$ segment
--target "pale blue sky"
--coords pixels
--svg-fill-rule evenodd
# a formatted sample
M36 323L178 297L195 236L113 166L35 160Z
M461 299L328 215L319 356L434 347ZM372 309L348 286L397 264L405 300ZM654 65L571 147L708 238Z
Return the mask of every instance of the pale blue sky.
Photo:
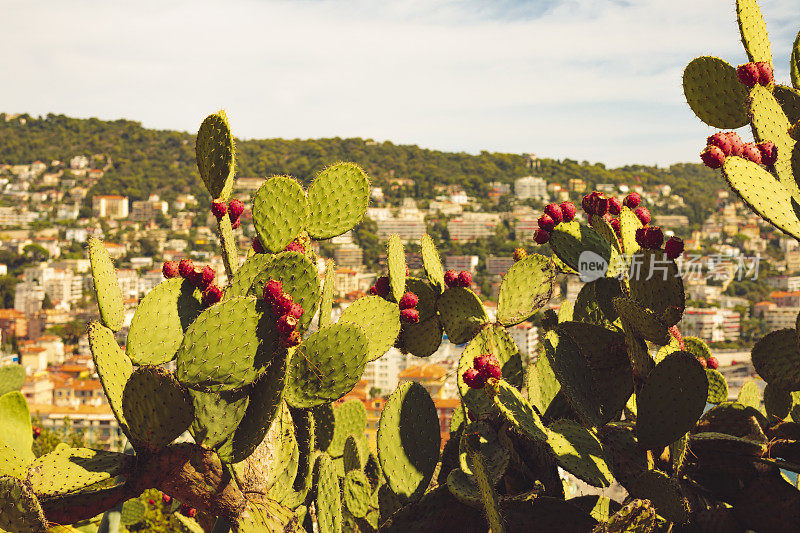
M710 130L696 119L683 101L680 76L687 61L700 54L713 53L736 65L746 61L739 40L732 0L580 0L502 1L406 0L384 2L361 0L273 0L179 1L0 0L0 111L138 120L148 127L195 131L205 114L225 107L236 135L244 138L357 136L452 151L534 152L541 156L605 162L609 164L694 162ZM777 78L788 79L788 51L800 24L800 3L796 0L761 0L775 51Z

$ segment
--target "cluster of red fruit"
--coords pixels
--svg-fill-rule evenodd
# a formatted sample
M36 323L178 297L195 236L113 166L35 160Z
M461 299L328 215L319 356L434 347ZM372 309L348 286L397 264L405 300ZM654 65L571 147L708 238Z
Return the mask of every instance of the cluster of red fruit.
M719 363L716 357L712 356L708 357L707 359L702 357L703 356L698 356L697 358L703 368L708 368L716 370L719 366Z
M774 73L772 64L768 62L751 62L737 67L737 77L742 84L748 87L752 87L758 84L767 87L774 83Z
M196 509L192 508L185 504L182 504L180 508L180 513L190 518L194 518L196 515Z
M180 276L187 280L193 285L202 291L203 303L208 306L216 303L221 300L223 293L221 288L213 284L216 274L214 269L207 265L199 270L195 268L193 262L189 259L183 259L178 263L171 261L166 261L162 267L162 273L165 278L170 279Z
M459 287L468 288L472 286L472 274L467 271L456 272L455 270L447 270L444 274L444 281L447 286L451 288Z
M473 363L473 367L466 370L463 375L464 382L471 388L476 389L482 389L489 378L502 379L502 371L499 363L493 354L482 354L474 358Z
M227 215L231 221L233 229L239 228L240 224L240 218L245 208L244 204L239 199L233 199L227 204L222 200L217 199L212 201L211 210L216 219L220 220Z
M642 248L649 249L659 250L664 242L664 237L662 229L656 226L647 226L642 228L637 229L635 235L636 241ZM671 237L664 246L664 251L669 259L676 259L684 252L684 244L683 240L677 237Z
M42 431L40 427L38 426L33 426L32 429L32 434L34 439L36 439L40 436Z
M556 226L562 222L569 222L573 220L577 212L575 205L571 202L566 201L560 204L552 203L545 207L544 214L539 217L537 221L539 227L534 235L534 241L538 244L542 245L549 241L550 235Z
M736 132L718 132L707 139L707 145L700 156L704 164L713 169L721 168L727 156L736 156L744 158L758 165L773 166L777 160L777 147L772 141L764 141L757 144L751 143L744 143Z
M299 319L304 315L304 308L298 303L294 303L291 295L283 291L283 286L281 282L271 278L264 287L263 292L263 298L270 306L274 315L278 317L276 324L282 345L288 348L299 345L301 340L299 332L296 329Z
M405 323L415 323L419 322L419 313L416 307L419 302L419 298L415 293L408 291L400 299L399 303L401 321ZM371 295L377 295L388 300L391 293L390 281L388 276L382 276L377 279L375 284L367 291Z

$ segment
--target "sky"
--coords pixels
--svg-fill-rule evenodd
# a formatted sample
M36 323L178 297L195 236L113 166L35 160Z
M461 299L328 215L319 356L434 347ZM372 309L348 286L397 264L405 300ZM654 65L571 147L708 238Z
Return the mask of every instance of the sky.
M390 1L346 0L136 0L0 0L0 111L135 120L150 128L196 131L204 116L224 107L238 138L288 138L359 137L449 151L534 153L539 156L601 162L609 165L696 162L711 130L696 119L682 97L681 76L684 66L697 55L714 54L736 66L747 61L739 40L733 0L401 0ZM796 0L761 0L775 56L776 78L788 82L790 48L800 25L800 3Z

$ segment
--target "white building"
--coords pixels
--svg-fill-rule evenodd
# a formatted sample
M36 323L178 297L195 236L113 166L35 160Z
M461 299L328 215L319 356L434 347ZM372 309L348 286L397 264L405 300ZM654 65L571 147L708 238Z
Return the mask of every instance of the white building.
M524 356L532 354L538 341L538 328L534 327L531 323L526 321L506 329L506 330L519 349L521 355Z
M686 308L682 319L678 326L683 336L696 336L707 342L733 341L740 339L740 314L729 309L703 308Z
M515 180L514 185L514 191L517 198L522 199L534 198L545 199L548 197L547 190L547 182L541 177L528 176Z
M776 307L764 310L764 317L768 331L773 331L778 329L791 328L795 327L797 318L800 311L800 307Z
M381 390L381 394L387 394L392 392L398 385L400 372L406 368L406 359L397 348L392 347L385 355L374 361L367 363L362 379L367 380L370 384L370 388L374 387Z

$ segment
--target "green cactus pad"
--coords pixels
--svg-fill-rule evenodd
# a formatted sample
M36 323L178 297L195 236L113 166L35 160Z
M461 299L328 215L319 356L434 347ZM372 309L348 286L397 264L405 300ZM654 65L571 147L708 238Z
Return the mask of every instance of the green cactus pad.
M769 88L757 85L750 92L748 101L752 130L756 141L771 141L776 144L777 154L777 161L773 166L774 172L785 189L797 200L800 196L800 191L793 175L792 157L795 143L789 133L790 123L780 104Z
M623 323L628 325L639 335L646 340L662 346L668 344L671 338L668 327L653 311L640 305L634 300L624 297L618 297L613 300L615 308L623 319Z
M651 371L655 364L652 356L651 356L646 343L642 337L636 332L634 327L621 317L625 337L625 341L634 377L642 380Z
M506 419L531 438L545 443L547 439L547 430L536 412L533 408L522 396L517 389L502 381L497 383L497 387L492 397L494 403Z
M353 228L363 217L369 202L369 180L363 170L353 163L337 163L325 169L317 176L308 189L307 193L310 213L307 230L310 236L316 239L327 239L341 234Z
M449 472L444 483L452 495L461 503L477 508L482 508L481 495L479 490L474 481L474 477L469 476L460 469L456 468Z
M756 371L765 381L788 391L795 391L800 390L800 347L798 347L796 330L792 328L774 331L757 341L752 350L751 361Z
M437 290L440 294L446 287L444 281L444 273L439 254L432 239L429 235L425 234L420 238L421 253L425 272L429 281Z
M708 359L711 355L711 352L707 344L700 338L692 336L683 337L684 345L684 351L686 351L698 358Z
M212 198L228 199L233 189L235 168L234 159L234 143L226 113L222 110L207 117L200 126L197 136L195 150L198 169L201 177Z
M616 479L625 486L631 481L651 466L648 454L638 444L633 427L626 423L613 423L605 426L599 430L599 437L603 446L604 456L611 471Z
M749 380L743 384L737 398L737 402L745 406L751 407L759 412L761 409L761 392L758 386L754 380Z
M248 501L246 506L233 525L232 533L306 533L301 524L301 520L290 509L271 499L262 498L257 501Z
M131 499L124 503L121 510L121 523L126 526L138 524L144 518L145 508L144 504L137 500Z
M679 524L687 521L689 517L689 503L683 496L677 482L658 470L649 470L637 477L628 487L630 495L637 498L645 498L651 501L658 514L669 520Z
M189 389L189 393L194 407L195 418L190 428L191 433L196 443L201 444L208 448L214 449L229 439L236 429L244 415L249 403L249 388L244 388L231 391L206 392Z
M781 108L791 124L793 124L800 120L800 91L795 88L788 87L783 85L775 85L773 89L773 95L780 105Z
M617 253L621 253L621 245L614 230L606 219L601 216L591 215L589 219L590 226L601 236L606 240Z
M150 291L140 303L131 322L126 348L126 353L133 363L139 365L160 365L173 359L183 339L184 332L203 310L202 297L190 282L181 278L174 278L163 282Z
M17 391L21 389L24 384L25 378L25 369L23 366L15 364L12 364L0 367L0 396L12 391Z
M387 246L387 257L388 275L393 298L395 302L399 302L400 299L405 292L406 266L404 249L403 244L400 238L397 234L392 234L389 239Z
M791 393L773 384L768 383L764 388L763 395L764 406L767 414L772 417L782 420L788 416L792 406L793 402Z
M342 529L342 509L339 484L333 460L325 453L318 456L315 466L314 473L316 492L316 504L317 521L320 533L340 533Z
M308 200L302 186L293 178L286 176L276 176L266 180L257 191L253 199L252 216L256 231L260 242L266 251L276 253L281 251L305 229L309 216Z
M405 499L414 500L422 496L431 480L439 458L440 442L439 422L436 407L424 387L415 382L407 382L400 385L392 394L387 402L381 415L377 437L378 457L383 471L389 485L394 493Z
M95 237L91 237L88 241L89 256L95 293L102 321L107 327L116 332L122 327L124 318L124 310L122 293L113 263L102 241Z
M798 209L790 191L786 188L761 166L739 157L727 157L722 167L722 172L729 185L751 210L786 234L800 239L800 219L798 219Z
M357 518L361 518L365 517L369 509L369 505L371 496L371 489L369 481L364 473L359 470L351 470L345 476L342 485L342 499L348 511Z
M34 455L32 451L33 438L32 433L31 419L28 406L23 395L17 391L12 391L0 396L0 441L10 447L18 458L28 463L34 460Z
M635 499L623 507L612 516L605 519L607 521L604 527L603 533L650 533L655 531L656 526L657 514L650 501L651 500Z
M24 460L18 455L14 449L0 440L0 476L8 476L23 480L27 478L27 470L29 463L33 460L32 456L29 460Z
M485 472L493 486L500 480L508 468L511 456L509 450L505 448L498 438L497 432L486 423L481 421L477 421L469 424L464 430L459 440L458 459L458 465L464 474L471 476L475 475L473 456L469 452L469 440L475 449L482 459Z
M747 89L739 82L735 68L722 59L709 56L703 56L693 60L688 64L683 73L683 85L684 95L689 105L698 118L711 127L723 129L736 129L748 124L746 100L747 96ZM632 252L626 248L626 253Z
M281 281L283 285L283 291L291 295L295 303L299 303L304 308L304 313L298 321L299 327L306 328L310 324L319 304L321 289L315 265L307 256L298 252L284 252L275 256L273 260L257 275L250 290L250 295L261 299L264 287L270 279Z
M627 256L631 256L640 250L640 246L636 241L635 235L637 230L642 227L642 223L634 211L623 205L619 216L620 224L620 238L622 245L622 250Z
M359 439L353 435L348 435L345 441L342 458L345 472L348 472L352 470L362 470L364 466L366 458L366 451L362 449L362 446Z
M574 220L560 223L551 234L549 242L554 253L572 269L579 271L579 259L581 254L586 251L590 251L597 255L610 264L612 252L611 245L591 227Z
M642 250L631 258L632 265L629 283L632 298L639 304L653 311L656 316L668 326L673 326L679 321L685 307L685 295L682 281L676 263L660 250Z
M461 344L471 340L489 320L488 316L480 300L470 289L458 287L456 288L448 288L440 297L437 304L444 330L450 341L455 344Z
M424 321L436 315L436 301L439 295L437 291L427 280L411 277L407 277L405 291L414 293L419 299L416 309L419 313L420 321Z
M620 329L619 320L619 314L614 306L613 301L616 297L622 296L620 281L615 278L600 278L584 285L578 293L574 306L573 317L574 321L590 323L610 329Z
M290 405L297 408L307 408L336 400L351 390L360 379L367 361L368 342L365 330L356 324L338 323L319 330L310 336L292 353L286 383L285 398Z
M707 402L713 404L718 404L727 401L728 395L728 385L723 375L719 371L708 368L706 370L706 374L708 382L708 395Z
M574 316L574 306L573 302L567 300L563 300L560 304L557 315L557 322L562 323L560 322L572 321Z
M494 489L494 482L489 478L488 468L485 464L482 456L478 449L478 439L477 435L473 435L465 434L466 450L473 469L474 475L473 477L479 489L481 502L486 514L487 520L492 531L504 531L505 524L499 510L498 494Z
M345 442L348 435L363 435L366 429L367 420L366 409L361 401L355 399L346 401L333 410L334 422L333 434L331 438L329 446L325 448L331 456L336 457L342 456Z
M553 450L557 461L562 468L591 485L598 487L608 487L613 480L611 473L603 457L602 445L596 436L588 429L570 420L557 420L547 430L547 442Z
M331 324L332 318L332 311L336 279L336 267L333 260L326 260L325 281L323 286L319 309L319 315L318 328L322 328Z
M223 300L251 295L261 297L261 295L256 295L251 289L260 272L265 269L274 258L273 254L257 254L248 258L235 273L230 282L230 286L225 289Z
M188 429L194 418L194 409L187 391L179 384L174 375L160 367L140 367L135 370L125 386L122 400L123 413L131 431L130 439L135 448L155 452L162 449Z
M561 388L559 383L546 356L540 353L534 364L529 366L527 376L527 394L529 402L541 413L545 413Z
M446 487L440 486L427 493L418 501L404 507L392 515L389 519L382 523L380 529L380 533L417 533L441 531L456 531L460 533L486 533L488 528L480 510L462 503L455 499ZM385 515L381 514L382 520Z
M69 447L53 451L38 458L30 465L28 473L28 482L38 497L60 496L80 491L96 484L118 476L128 476L132 471L134 460L133 456L115 452Z
M653 360L657 363L664 359L668 355L676 351L681 351L680 343L677 337L675 337L670 331L670 339L669 343L659 348L656 353L653 357Z
M444 330L438 317L433 317L426 320L413 324L403 324L400 335L401 342L403 349L417 357L428 357L437 351L440 346L443 339Z
M650 372L645 383L637 395L637 411L636 430L639 443L646 449L659 450L671 443L691 429L702 415L708 396L708 382L704 369L692 355L686 352L674 352L662 361Z
M751 62L767 62L772 64L772 54L766 26L761 12L756 0L736 0L737 21L740 29L741 39L748 57Z
M556 273L553 263L550 259L538 254L531 254L524 259L515 263L506 274L501 284L498 302L497 321L504 326L509 326L517 324L529 318L546 304L552 296L553 284Z
M300 515L312 486L313 480L313 463L316 457L316 431L314 419L310 410L290 410L295 431L299 455L297 473L292 486L292 493L282 500L283 505L295 510L296 514Z
M464 382L463 375L466 370L473 367L474 358L479 355L490 353L495 356L501 367L503 379L515 387L521 387L523 383L522 362L518 349L504 328L495 323L483 329L467 346L459 359L457 382L463 404L475 415L480 415L490 410L492 406L492 400L481 390L472 389Z
M309 410L312 414L315 423L316 443L316 448L321 451L327 450L333 438L335 421L334 416L334 412L332 404L328 403L316 407Z
M108 402L121 428L126 435L131 435L123 411L123 396L124 388L133 371L133 366L130 360L117 343L113 331L97 322L91 322L88 327L88 338L93 357L94 364L101 381Z
M277 332L271 312L265 312L266 304L251 297L238 297L223 301L205 310L186 331L177 355L176 376L181 383L189 387L214 391L236 389L253 382L265 369L273 352L277 350Z
M342 314L339 323L350 323L359 325L366 331L368 343L367 360L372 361L381 357L391 348L400 332L400 314L398 306L378 296L369 296L359 299L348 306Z
M0 477L0 508L2 512L0 516L0 531L5 531L17 533L47 533L47 521L40 505L32 490L26 484L19 480L11 477Z

